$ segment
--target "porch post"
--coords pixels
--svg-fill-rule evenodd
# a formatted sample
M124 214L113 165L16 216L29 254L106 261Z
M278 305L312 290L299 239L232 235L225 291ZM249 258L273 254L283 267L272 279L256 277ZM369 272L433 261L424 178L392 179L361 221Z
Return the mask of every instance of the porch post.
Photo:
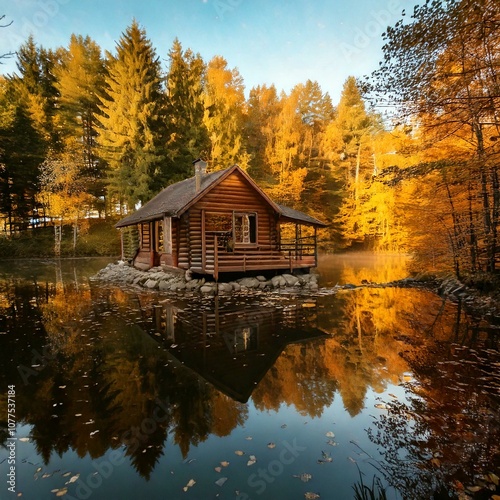
M122 228L120 228L120 235L121 253L121 261L123 261L125 260L124 249L124 229Z
M314 253L315 267L317 266L318 262L318 258L317 239L317 228L315 225L314 230Z

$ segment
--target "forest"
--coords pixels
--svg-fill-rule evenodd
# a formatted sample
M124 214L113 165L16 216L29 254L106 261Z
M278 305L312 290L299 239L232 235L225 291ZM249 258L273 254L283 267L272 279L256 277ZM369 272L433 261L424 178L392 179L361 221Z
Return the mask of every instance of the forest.
M496 0L426 1L385 31L382 61L372 75L348 77L338 103L334 103L318 82L306 79L285 93L266 83L246 91L243 76L219 54L207 62L175 38L165 58L152 44L144 28L135 20L123 31L113 53L103 51L90 37L72 34L67 47L43 48L32 36L15 52L18 72L0 77L0 243L44 225L72 226L75 240L85 232L90 218L114 220L144 203L169 184L192 176L192 160L202 157L212 171L238 164L276 201L305 211L329 224L321 236L323 250L359 249L411 253L417 269L453 271L457 277L496 275L499 264L500 172L500 7Z

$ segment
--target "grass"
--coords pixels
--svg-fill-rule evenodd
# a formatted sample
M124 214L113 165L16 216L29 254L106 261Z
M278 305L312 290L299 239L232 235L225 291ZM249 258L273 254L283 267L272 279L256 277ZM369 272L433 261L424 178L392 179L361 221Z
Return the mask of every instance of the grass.
M118 231L114 227L115 220L105 219L91 219L82 221L78 231L76 247L73 247L73 227L69 225L63 225L60 256L67 257L120 256L120 239ZM0 235L0 258L6 259L27 258L46 258L55 256L54 245L54 227L45 227L26 230L10 236L6 235Z

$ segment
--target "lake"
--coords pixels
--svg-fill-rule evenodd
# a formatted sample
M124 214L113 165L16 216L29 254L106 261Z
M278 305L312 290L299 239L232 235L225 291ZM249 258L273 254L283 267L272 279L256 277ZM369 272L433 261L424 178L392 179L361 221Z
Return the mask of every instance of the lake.
M309 498L334 499L371 498L360 494L384 490L389 499L462 498L493 498L500 493L500 376L499 327L466 315L461 307L422 289L362 287L331 292L336 284L391 281L407 276L405 257L358 254L320 257L320 291L307 295L285 291L266 293L254 291L229 296L207 297L121 288L88 280L110 260L92 259L0 263L1 448L0 452L1 498L50 499L296 499Z

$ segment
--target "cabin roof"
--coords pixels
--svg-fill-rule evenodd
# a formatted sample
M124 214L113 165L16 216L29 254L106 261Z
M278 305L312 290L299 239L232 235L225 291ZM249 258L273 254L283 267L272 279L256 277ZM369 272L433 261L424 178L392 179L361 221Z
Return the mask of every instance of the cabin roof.
M211 189L234 171L240 172L263 198L279 215L292 222L300 222L311 225L324 227L326 224L302 212L273 202L255 183L249 176L236 165L229 168L203 175L201 179L200 189L196 192L196 177L192 177L168 186L139 209L119 221L115 226L119 228L159 219L165 215L172 217L179 216L206 194Z

